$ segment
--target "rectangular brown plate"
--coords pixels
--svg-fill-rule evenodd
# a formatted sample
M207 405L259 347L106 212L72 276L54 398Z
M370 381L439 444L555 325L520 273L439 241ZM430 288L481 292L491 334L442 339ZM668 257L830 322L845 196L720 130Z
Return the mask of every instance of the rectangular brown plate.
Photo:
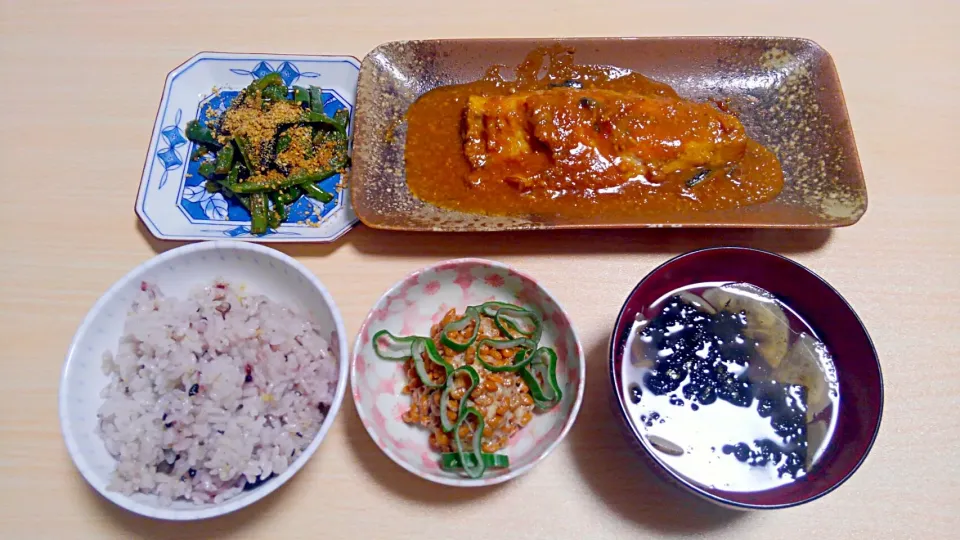
M821 228L853 225L867 209L867 195L859 160L835 65L827 52L811 40L792 38L732 37L657 38L441 40L393 42L376 47L362 62L358 86L351 186L355 212L364 223L375 228L402 230L462 231L616 227L736 227ZM523 217L496 217L463 213L439 208L412 197L404 175L405 111L420 95L438 86L478 80L492 64L517 65L532 48L559 43L576 48L576 63L610 65L630 69L671 85L683 97L700 101L712 98L727 99L751 136L774 151L781 161L787 183L778 198L767 203L725 211L687 213L668 220L649 220L639 210L632 220L545 220Z

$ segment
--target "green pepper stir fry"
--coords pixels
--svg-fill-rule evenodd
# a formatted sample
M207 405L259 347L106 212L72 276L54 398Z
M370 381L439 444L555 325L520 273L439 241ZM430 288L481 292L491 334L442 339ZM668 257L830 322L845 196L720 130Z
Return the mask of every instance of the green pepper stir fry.
M442 453L440 463L443 470L461 471L471 478L480 478L487 468L507 468L510 461L505 454L486 453L481 450L485 419L481 411L471 399L471 394L482 382L477 366L487 373L516 373L528 387L536 409L547 410L561 402L562 392L557 377L557 355L552 348L539 346L542 330L542 319L534 312L509 303L488 302L481 305L467 307L463 316L444 325L439 334L439 344L456 353L471 354L474 361L455 367L441 355L433 338L420 336L397 337L385 329L375 333L372 338L373 352L383 360L402 362L412 359L415 373L424 388L441 391L438 407L441 412L452 411L456 413L455 419L440 413L440 424L443 431L452 435L455 451ZM496 340L479 337L481 315L492 318L505 339ZM492 364L481 353L481 349L490 350L519 349L505 364ZM460 429L472 415L476 419L472 437L468 440L462 437ZM433 364L445 374L442 380L431 377L429 363ZM459 388L459 400L451 403L458 379L469 383Z
M278 73L271 73L253 82L238 95L227 109L204 124L195 120L188 122L185 131L186 137L199 146L192 156L193 160L205 159L198 168L198 174L207 180L208 191L218 191L240 202L251 214L251 234L262 234L277 227L288 218L288 208L304 195L326 204L336 197L316 184L341 172L348 164L348 139L349 111L341 109L331 117L324 113L322 91L315 87L304 88L295 86L289 91Z

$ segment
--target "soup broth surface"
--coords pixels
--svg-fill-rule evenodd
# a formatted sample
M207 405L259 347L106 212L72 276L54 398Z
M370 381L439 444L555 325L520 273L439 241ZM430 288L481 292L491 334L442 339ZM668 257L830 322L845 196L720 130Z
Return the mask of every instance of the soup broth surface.
M836 370L828 350L810 327L799 315L767 291L746 283L698 283L668 293L637 318L627 342L627 359L623 364L624 396L632 423L658 460L692 482L714 489L736 492L767 490L801 479L815 469L832 436L840 404Z

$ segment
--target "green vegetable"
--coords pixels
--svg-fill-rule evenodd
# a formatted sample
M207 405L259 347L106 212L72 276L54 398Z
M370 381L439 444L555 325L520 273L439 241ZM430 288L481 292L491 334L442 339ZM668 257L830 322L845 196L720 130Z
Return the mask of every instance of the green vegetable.
M482 453L482 459L486 468L509 468L509 457L505 454L500 454ZM450 471L463 469L459 453L449 452L441 454L441 468ZM474 466L476 464L472 462L476 459L472 454L468 454L468 458Z
M266 195L262 193L255 193L250 196L251 230L251 234L262 234L266 233L268 225L268 208Z
M372 340L372 344L374 352L379 358L392 361L404 361L412 357L411 348L413 342L421 338L414 336L401 338L393 335L388 330L382 330L374 334Z
M342 135L346 135L346 125L331 117L322 112L310 111L305 111L298 120L298 123L307 124L319 124L328 126L333 128Z
M473 344L478 335L480 327L479 311L473 307L465 309L465 315L460 319L449 323L442 328L440 340L443 345L457 352L463 352ZM449 337L449 333L454 332L458 333L471 325L473 323L473 329L471 335L464 341L460 342Z
M225 114L238 108L267 112L273 107L290 107L291 101L304 108L296 122L279 126L272 137L276 144L261 143L258 136L255 145L246 137L223 131L223 122L215 121L206 126L195 120L189 121L185 128L186 137L198 146L191 154L191 159L196 160L208 153L213 153L213 161L199 163L198 174L207 179L206 189L212 192L219 191L246 206L251 213L251 231L258 235L278 226L288 218L288 207L305 194L323 203L333 201L336 195L320 188L317 183L338 173L348 165L348 150L347 129L350 114L344 111L330 117L323 113L323 92L320 88L287 87L278 73L270 73L249 84L232 103ZM291 127L308 128L313 145L295 150L303 156L291 155L292 139L282 131ZM309 163L319 145L332 145L332 159L293 169L289 163ZM282 161L277 158L279 153L285 153Z
M302 87L297 86L293 86L293 101L308 105L309 107L310 99L310 95L308 90Z
M542 331L542 322L539 316L532 311L520 308L507 307L503 307L496 312L494 318L495 324L501 331L512 338L527 337L535 342L539 341Z
M248 181L236 184L235 193L258 193L281 190L296 186L304 188L303 184L314 183L324 180L337 173L337 170L325 170L312 173L300 173L288 176L278 181L271 182L266 180L261 177L251 177Z
M478 341L475 351L475 358L486 370L493 372L510 372L517 371L531 362L534 357L533 352L536 347L536 343L527 338L522 337L510 340L494 340L486 339ZM513 356L513 363L500 366L493 365L485 361L482 356L480 350L484 346L496 349L503 349L519 347L523 348Z
M242 161L248 170L253 171L254 169L250 156L250 142L244 137L238 136L232 139L242 159Z
M244 208L249 212L251 212L250 200L250 196L237 196L237 198L241 203Z
M276 192L278 200L282 203L281 204L287 205L291 204L297 200L302 194L300 187L294 186L289 188L279 190Z
M417 376L426 388L440 391L438 406L441 428L446 433L453 432L455 452L441 455L441 465L446 470L463 470L470 478L479 478L488 467L509 467L509 461L505 455L485 454L481 452L484 425L484 418L478 409L472 406L472 393L482 383L478 365L490 372L517 372L528 387L536 409L549 409L561 401L562 392L557 379L557 354L549 347L537 347L542 333L542 319L536 312L506 302L488 302L480 305L467 307L462 317L445 325L440 331L440 343L458 354L474 347L474 364L465 363L456 369L441 356L432 338L418 336L398 337L385 330L378 331L372 338L373 352L382 359L392 361L405 361L412 358ZM519 349L508 364L500 366L489 363L480 353L481 348L499 349ZM500 340L479 338L481 316L493 318L501 333L511 338ZM461 440L460 429L471 415L476 416L475 430L470 441ZM443 367L444 377L435 381L428 370L427 361ZM474 328L467 337L448 335L461 332L472 324ZM451 403L454 390L463 392L457 405ZM455 419L451 420L449 411L456 411ZM469 384L463 386L463 377L469 378Z
M198 144L203 144L218 149L222 147L222 145L214 136L213 132L195 120L191 120L186 124L185 135L187 139Z
M320 88L310 87L308 91L309 95L309 105L311 110L319 113L323 113L324 109L324 105L322 96L322 92Z
M285 86L281 75L276 72L272 72L258 79L251 84L247 89L259 90L262 92L272 86Z
M340 109L335 112L334 117L334 121L343 127L342 132L346 135L346 130L349 123L349 111L346 109Z
M475 368L469 365L465 365L452 371L448 377L443 391L441 395L439 404L442 429L446 432L450 432L454 427L454 422L450 420L446 412L448 410L449 394L455 387L456 379L458 374L465 374L469 377L471 382L469 387L465 391L457 408L457 417L462 416L467 408L467 402L470 397L470 395L479 384L479 376Z
M279 227L282 221L281 215L279 210L277 206L270 206L269 203L271 198L270 195L272 194L264 194L268 201L268 213L267 211L268 227L274 229Z
M532 361L529 366L521 369L519 373L528 387L537 409L550 409L562 400L562 391L558 383L556 372L558 359L556 354L551 348L543 347L532 354Z
M272 85L264 88L261 95L264 99L268 99L272 101L282 101L287 99L288 93L287 89L283 86L276 86Z
M318 187L315 183L310 182L306 182L298 186L306 195L324 204L334 200L334 195Z
M459 417L458 421L454 428L454 438L455 448L461 464L469 477L475 479L481 477L485 471L486 467L485 461L483 460L481 448L483 431L485 426L484 416L475 408L472 407L465 410L463 414ZM477 417L477 423L469 449L464 448L463 442L460 433L460 428L471 415Z
M496 301L490 301L479 306L479 311L483 314L489 317L494 317L499 310L503 308L508 308L520 310L523 309L519 306L508 303Z
M208 161L200 164L197 171L199 175L209 180L215 175L216 168L214 163Z
M290 144L292 141L291 137L285 134L278 137L276 147L276 152L278 155L288 149Z
M288 218L288 212L286 207L286 203L282 202L279 191L274 193L270 193L268 196L272 204L273 211L276 215L280 223Z
M413 358L416 371L423 385L429 388L440 388L444 386L446 382L446 378L440 382L434 382L429 375L425 364L424 355L426 355L429 361L444 368L445 373L448 377L453 370L453 367L443 359L432 340L428 338L418 337L411 343L411 355Z
M234 149L233 145L229 145L222 148L217 154L215 160L215 172L219 175L225 175L230 173L232 169L234 158Z

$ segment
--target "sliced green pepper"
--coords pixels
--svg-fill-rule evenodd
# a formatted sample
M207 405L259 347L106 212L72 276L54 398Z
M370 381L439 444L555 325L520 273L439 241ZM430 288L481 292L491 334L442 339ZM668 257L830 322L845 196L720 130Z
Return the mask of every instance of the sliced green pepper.
M215 172L219 175L225 175L229 174L232 168L234 159L234 148L231 144L220 149L216 156L215 163Z
M486 468L486 464L482 456L481 448L483 432L485 425L484 417L476 408L470 407L463 412L454 428L454 440L456 452L465 471L468 476L473 479L480 478L483 474ZM473 438L469 450L465 450L460 433L460 428L467 420L472 415L477 417L477 425L473 434Z
M309 106L310 98L309 91L305 88L297 86L292 86L293 94L293 101L306 104Z
M233 138L233 141L235 145L244 165L251 171L255 171L250 155L250 142L244 137L238 136Z
M326 191L319 187L314 183L310 182L306 182L298 186L306 195L320 202L325 204L333 200L334 200L334 195Z
M273 207L273 211L276 213L278 218L281 223L287 219L288 215L286 204L281 201L280 194L279 192L269 193L269 197Z
M514 304L496 301L491 301L478 306L481 313L489 317L493 318L500 309L504 308L519 309L517 310L524 309Z
M215 163L207 161L200 164L197 171L198 174L206 179L210 180L215 176L216 168Z
M511 338L525 337L530 339L538 343L542 333L542 322L539 316L533 311L520 308L504 307L498 310L494 316L495 325L505 334Z
M464 365L452 371L447 378L446 384L440 398L439 406L442 429L446 432L450 432L455 426L455 421L451 421L447 413L448 409L449 394L455 388L457 375L461 373L465 374L470 378L471 383L460 400L457 410L457 419L463 414L467 407L467 401L474 390L479 384L479 376L476 370L472 366Z
M196 120L192 120L186 123L185 134L187 139L196 143L210 146L216 149L222 148L222 144L214 137L213 132L206 127L202 125Z
M236 193L254 193L285 189L294 186L299 186L302 188L304 184L318 182L337 174L339 168L334 169L327 169L315 172L294 174L273 182L259 180L255 177L251 177L248 181L237 184L236 189Z
M444 386L446 382L446 378L440 382L433 382L428 373L423 356L426 354L427 358L433 363L443 367L447 378L454 368L443 359L432 340L428 338L416 337L411 346L411 354L414 360L415 369L423 384L429 388L440 388Z
M285 86L281 75L276 72L271 72L258 79L250 85L251 89L263 91L269 87L274 86Z
M249 196L236 196L237 200L239 200L242 206L252 215Z
M509 468L509 457L505 454L500 454L482 453L482 459L486 468ZM441 468L449 471L462 470L463 468L459 454L454 452L441 453ZM468 459L472 461L476 458L471 454L467 454Z
M300 188L296 186L292 186L292 187L285 189L278 190L277 193L278 200L283 204L291 204L297 200L302 194Z
M412 345L415 340L420 339L416 336L404 337L399 337L395 336L387 330L381 330L372 336L372 344L374 352L378 357L384 360L395 361L404 361L412 357Z
M345 133L347 128L349 124L350 116L350 112L346 109L338 109L334 114L334 120L343 127L342 132Z
M451 322L444 326L441 332L440 340L443 345L457 352L462 352L468 349L476 340L480 329L480 317L479 312L476 307L471 306L466 309L463 317L457 320ZM464 341L457 341L450 337L448 333L455 332L459 332L470 326L473 323L473 329L471 335Z
M313 110L304 112L298 120L299 123L312 124L320 124L332 127L340 134L345 135L346 133L346 126L322 112L322 108L320 112Z
M484 339L477 342L475 352L475 358L486 370L493 372L511 372L520 370L534 359L533 351L536 347L536 343L527 338L521 337L516 339L506 340L498 340ZM500 350L510 348L519 347L523 350L517 352L513 358L513 363L500 366L493 365L484 360L479 350L484 346Z
M255 193L250 196L251 230L251 234L262 234L266 233L268 225L268 208L266 195L262 193Z
M281 154L288 149L292 141L292 139L288 134L284 134L279 136L275 147L275 151L277 155Z
M287 100L288 92L285 86L271 85L263 89L261 93L262 97L275 102Z
M283 220L278 211L274 208L268 207L267 216L268 227L272 229L277 229L281 224Z
M241 166L239 163L235 162L231 169L225 178L216 179L216 182L223 188L236 195L233 189L239 178Z
M310 86L308 90L309 100L309 105L311 110L315 112L323 113L324 107L321 89L313 86Z
M528 387L535 406L539 409L550 409L562 400L562 391L558 383L556 373L558 358L552 348L542 347L530 356L535 360L519 371L521 376ZM540 384L541 378L545 384Z

